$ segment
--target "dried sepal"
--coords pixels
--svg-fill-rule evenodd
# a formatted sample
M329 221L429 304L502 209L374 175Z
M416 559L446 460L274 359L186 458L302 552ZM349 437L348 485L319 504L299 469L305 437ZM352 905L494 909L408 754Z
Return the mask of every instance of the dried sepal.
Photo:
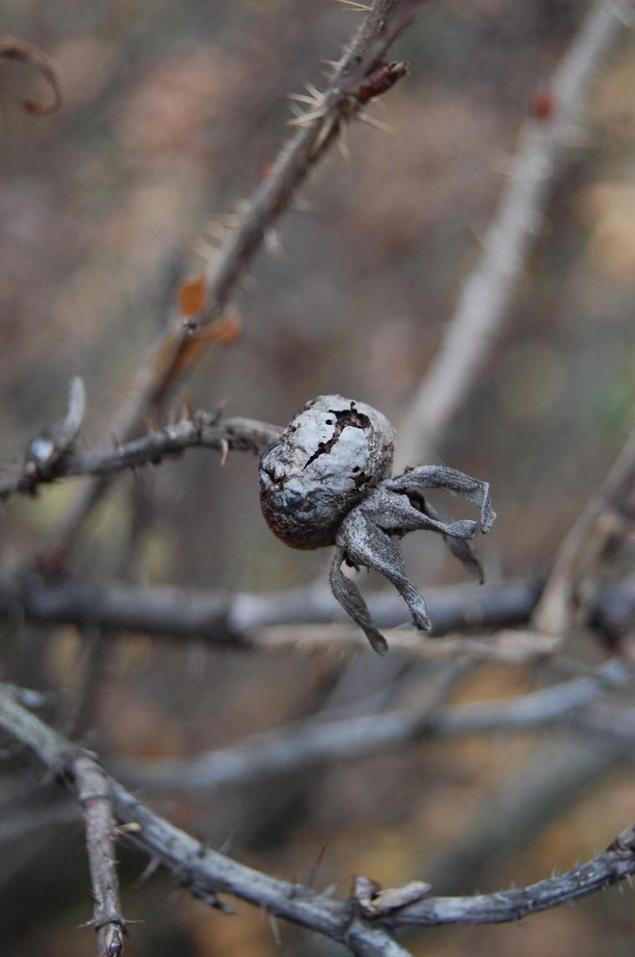
M388 645L384 637L374 624L365 601L355 582L345 576L342 570L342 565L346 558L345 551L338 547L335 552L329 575L329 582L333 595L342 607L352 619L362 629L374 651L381 655L387 654Z
M428 895L432 889L430 884L425 882L416 880L396 888L382 889L380 883L358 874L354 879L353 890L353 896L360 910L365 917L370 919L384 916L394 911L419 901Z

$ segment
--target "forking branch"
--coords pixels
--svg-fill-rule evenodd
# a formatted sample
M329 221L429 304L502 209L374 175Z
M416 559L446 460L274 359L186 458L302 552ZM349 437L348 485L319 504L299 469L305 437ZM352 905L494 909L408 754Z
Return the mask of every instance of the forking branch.
M106 776L121 837L158 861L197 898L221 910L227 909L217 894L231 895L341 943L357 954L390 955L408 954L388 933L402 927L496 923L511 921L579 899L635 874L635 829L631 826L619 834L602 853L569 871L528 886L482 895L455 897L434 897L423 882L417 882L420 897L405 904L399 888L385 892L385 906L370 912L356 896L343 901L313 891L306 886L272 877L212 850L152 811L112 778ZM65 779L76 795L72 776L66 773L77 752L71 743L18 703L12 688L0 685L0 726L34 753L40 763Z

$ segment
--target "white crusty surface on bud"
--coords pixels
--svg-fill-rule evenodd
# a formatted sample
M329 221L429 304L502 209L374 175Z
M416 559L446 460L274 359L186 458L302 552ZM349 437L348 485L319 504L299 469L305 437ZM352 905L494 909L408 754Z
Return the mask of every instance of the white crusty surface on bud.
M384 415L369 405L337 395L326 395L310 400L294 417L277 441L266 449L260 460L260 488L263 513L272 531L287 544L299 548L312 548L334 544L337 529L348 512L359 503L367 492L391 473L395 432Z

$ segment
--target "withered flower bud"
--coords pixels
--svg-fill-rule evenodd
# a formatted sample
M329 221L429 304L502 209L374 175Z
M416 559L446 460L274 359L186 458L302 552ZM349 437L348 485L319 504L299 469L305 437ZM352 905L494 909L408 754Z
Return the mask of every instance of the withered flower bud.
M406 575L403 560L396 541L412 530L430 530L442 535L451 553L482 580L482 569L469 543L479 530L487 532L496 518L490 501L488 484L445 466L419 466L391 479L394 433L386 417L369 405L331 394L313 399L297 414L275 442L266 449L260 460L260 489L263 514L272 531L286 544L303 550L334 544L336 549L329 582L335 598L365 633L375 652L386 653L388 645L372 621L363 598L354 581L343 572L342 565L372 568L387 578L403 596L417 628L428 630L431 626L423 596ZM467 520L448 522L444 514L424 497L427 489L442 489L480 506L480 523Z
M308 549L335 544L336 534L343 519L378 482L389 475L392 465L394 432L387 418L371 406L335 395L325 395L311 400L297 413L278 440L265 449L260 461L260 492L263 515L274 534L291 547Z

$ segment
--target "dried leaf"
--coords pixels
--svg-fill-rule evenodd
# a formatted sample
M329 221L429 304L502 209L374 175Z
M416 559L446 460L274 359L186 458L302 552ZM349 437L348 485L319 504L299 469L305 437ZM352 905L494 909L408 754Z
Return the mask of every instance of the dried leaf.
M48 86L52 94L52 102L47 105L26 98L22 100L22 106L28 112L35 115L47 115L53 113L61 106L62 100L59 82L56 71L49 57L44 51L24 40L8 35L0 36L0 58L23 62L31 65Z
M414 881L397 888L390 888L379 892L372 900L372 913L381 915L417 902L429 894L431 890L431 884L420 881Z
M191 317L201 314L205 309L207 298L207 286L205 278L202 275L194 279L184 281L181 285L179 291L179 303L181 314L186 317Z
M210 326L209 331L209 337L220 344L229 345L239 340L242 334L243 326L243 320L238 310L232 308L226 311L224 315Z
M209 344L213 342L228 346L238 340L242 332L243 323L240 315L236 309L230 309L221 317L209 325L197 329L181 346L170 373L171 378L193 367L198 361Z
M535 92L529 104L529 113L531 117L539 121L546 122L554 118L557 106L555 95L551 90L543 89Z
M359 103L366 104L370 100L388 91L398 80L407 75L408 65L404 62L392 61L394 62L382 62L367 74L355 91L355 96Z
M413 881L399 887L382 890L377 882L357 874L355 878L353 894L359 905L363 915L370 918L385 915L395 910L417 902L429 894L432 885L421 881Z
M142 826L137 822L129 822L119 825L117 830L121 833L126 833L131 834L140 833L142 830Z

